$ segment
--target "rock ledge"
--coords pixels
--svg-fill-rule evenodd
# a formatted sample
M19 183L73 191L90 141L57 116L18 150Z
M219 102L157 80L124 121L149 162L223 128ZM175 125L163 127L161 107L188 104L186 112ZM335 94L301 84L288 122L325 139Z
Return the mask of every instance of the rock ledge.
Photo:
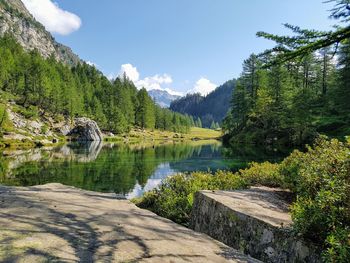
M205 233L214 238L242 252L265 262L321 262L320 255L314 245L310 243L293 236L291 229L291 218L288 212L289 204L281 197L289 194L286 191L264 187L254 187L248 190L242 190L229 192L225 191L201 191L196 194L192 214L190 227L196 231Z

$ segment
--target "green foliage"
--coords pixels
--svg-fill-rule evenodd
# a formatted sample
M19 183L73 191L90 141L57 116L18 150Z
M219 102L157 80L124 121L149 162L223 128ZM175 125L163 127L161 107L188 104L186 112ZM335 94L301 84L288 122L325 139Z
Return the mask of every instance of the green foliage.
M269 68L262 68L263 58L252 64L251 59L244 62L244 70L241 77L237 82L231 102L231 109L226 118L223 127L227 136L232 142L243 141L250 143L265 144L274 143L300 145L312 141L319 132L331 135L342 136L346 135L348 124L350 120L350 110L349 105L346 101L346 95L349 90L349 77L348 63L350 57L344 42L341 49L340 58L341 68L337 69L331 62L327 53L321 58L316 54L309 55L300 61L295 61L281 65L276 65ZM322 62L322 68L318 65Z
M44 134L45 134L49 131L49 127L45 124L44 124L41 129L41 133Z
M232 190L246 187L245 181L239 176L229 172L218 171L214 174L198 172L190 174L180 174L167 178L159 188L145 194L143 198L134 200L138 206L149 209L162 216L181 224L188 224L193 202L194 194L198 191L203 189L212 190L224 189L225 190Z
M155 119L155 106L151 98L148 94L146 90L146 89L143 88L138 92L137 97L139 104L137 108L136 109L136 123L139 127L143 128L154 129L156 120Z
M274 164L269 162L260 163L252 162L247 169L241 170L237 173L249 183L249 185L262 185L272 187L279 187L284 186L285 182L284 184L283 178L284 179L279 170L280 166L278 164Z
M1 137L3 132L10 131L12 130L12 124L8 117L8 115L6 109L6 105L0 103L0 137Z
M280 167L280 172L289 188L298 195L298 199L294 204L292 208L292 216L296 231L313 240L324 245L325 249L324 257L330 262L345 262L344 259L349 258L350 254L350 147L334 139L329 141L320 138L313 147L309 147L307 152L303 153L296 151L283 161Z

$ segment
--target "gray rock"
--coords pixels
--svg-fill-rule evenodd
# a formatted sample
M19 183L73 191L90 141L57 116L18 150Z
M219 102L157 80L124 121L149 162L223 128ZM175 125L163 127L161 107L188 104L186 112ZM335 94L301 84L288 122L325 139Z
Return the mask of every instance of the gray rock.
M82 141L102 141L103 139L103 135L96 122L88 118L84 117L80 118L76 118L74 122L75 122L74 128L69 132L68 136L69 136L73 139L71 140Z
M66 136L70 133L72 129L71 130L71 125L69 123L65 122L58 124L55 128L57 132L58 132L63 135Z
M21 129L26 128L27 124L27 123L24 117L19 114L12 111L8 109L7 111L9 119L12 123L15 128Z
M44 125L43 123L35 120L36 121L29 121L31 120L27 121L27 128L32 132L37 135L41 134L42 132L42 128Z

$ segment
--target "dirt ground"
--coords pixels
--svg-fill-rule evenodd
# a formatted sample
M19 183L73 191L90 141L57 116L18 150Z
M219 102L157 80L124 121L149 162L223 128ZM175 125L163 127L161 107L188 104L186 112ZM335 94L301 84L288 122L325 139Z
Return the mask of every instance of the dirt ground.
M0 186L0 262L23 262L27 263L48 262L257 262L220 243L203 234L198 233L160 217L146 210L140 209L127 200L117 200L113 194L104 194L86 191L58 184L49 184L43 186L27 187L10 187Z

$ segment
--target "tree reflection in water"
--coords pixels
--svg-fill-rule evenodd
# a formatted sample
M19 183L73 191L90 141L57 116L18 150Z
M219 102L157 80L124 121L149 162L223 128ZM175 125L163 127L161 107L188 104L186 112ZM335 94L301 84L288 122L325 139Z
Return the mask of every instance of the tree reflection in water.
M245 167L249 161L253 161L249 157L239 158L221 154L224 149L220 143L216 141L208 142L189 142L172 144L154 145L104 144L96 142L85 144L69 144L61 147L48 149L35 149L28 151L8 152L0 160L0 184L23 186L39 185L49 183L60 183L88 190L103 192L113 192L130 198L142 195L146 191L150 190L160 184L163 179L178 172L205 171L215 171L219 169L226 169L235 170Z

